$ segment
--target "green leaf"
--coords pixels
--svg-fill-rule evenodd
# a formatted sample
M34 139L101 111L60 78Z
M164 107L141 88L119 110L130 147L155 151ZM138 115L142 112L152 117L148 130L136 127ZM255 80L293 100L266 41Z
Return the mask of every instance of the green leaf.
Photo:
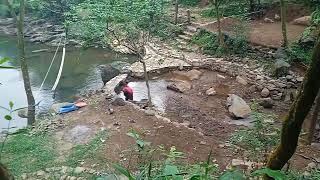
M116 170L120 173L124 175L130 180L135 180L135 179L131 174L129 170L118 164L114 164L113 167L115 170Z
M262 168L264 169L255 170L257 171L253 172L253 176L262 176L266 174L267 175L270 177L274 178L276 180L286 180L288 179L286 175L281 171L277 170L273 170L268 168Z
M9 105L10 109L12 109L14 105L15 104L11 101L10 100Z
M15 67L11 66L0 66L0 69L15 69Z
M0 60L0 64L4 64L5 62L9 61L9 58L5 57L1 59Z
M228 171L224 173L219 179L220 180L245 180L245 179L241 173L237 171Z
M10 115L6 115L5 118L5 119L9 121L13 119L12 118Z

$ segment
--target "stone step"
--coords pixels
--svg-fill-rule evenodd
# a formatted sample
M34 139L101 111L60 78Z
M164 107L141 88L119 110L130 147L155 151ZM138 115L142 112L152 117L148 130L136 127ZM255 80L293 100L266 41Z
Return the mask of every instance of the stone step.
M182 45L187 45L189 43L187 42L183 39L177 38L176 40Z
M178 37L187 41L190 41L191 39L191 37L184 35L178 35Z
M193 26L187 26L187 30L190 32L194 32L193 33L197 32L197 28Z
M189 37L192 38L195 33L194 32L185 31L183 32L184 34L185 35Z

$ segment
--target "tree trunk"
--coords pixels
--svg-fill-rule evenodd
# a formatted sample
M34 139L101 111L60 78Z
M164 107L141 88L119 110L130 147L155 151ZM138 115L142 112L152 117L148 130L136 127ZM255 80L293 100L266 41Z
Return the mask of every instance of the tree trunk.
M305 76L305 79L299 91L297 98L291 107L286 118L283 123L280 143L276 149L270 155L267 163L267 167L274 170L281 170L283 167L292 156L294 154L297 147L299 135L301 131L302 125L307 115L311 108L318 93L320 86L320 80L319 76L320 72L320 41L318 41L315 47L312 58L312 62Z
M178 24L178 15L179 11L178 7L179 3L178 4L179 0L175 0L175 24Z
M309 146L312 142L315 130L319 115L320 107L320 91L319 91L316 99L315 104L314 110L312 115L311 120L310 126L307 139L307 143Z
M281 19L282 29L283 39L282 46L286 48L288 47L287 29L287 24L286 26L287 20L287 15L286 11L287 11L286 3L285 1L287 0L280 0L281 15Z
M142 59L141 61L143 65L145 79L147 88L148 98L148 106L152 106L152 101L150 87L149 82L149 78L146 66L146 64Z
M24 32L24 25L25 5L25 0L20 0L20 11L19 20L16 15L13 8L8 0L5 1L5 2L10 10L12 17L13 17L16 24L18 30L17 33L19 52L20 64L23 78L24 86L27 98L28 106L28 125L32 125L35 121L35 102L31 87L28 69L27 62L25 56Z
M215 0L215 4L214 2L217 19L218 27L218 44L219 46L223 46L224 42L224 38L222 32L221 22L221 18L219 8L219 4L218 0Z

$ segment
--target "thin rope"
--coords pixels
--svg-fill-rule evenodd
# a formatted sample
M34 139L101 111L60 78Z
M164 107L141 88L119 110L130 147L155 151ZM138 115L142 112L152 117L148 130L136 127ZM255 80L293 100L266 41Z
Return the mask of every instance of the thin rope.
M39 93L41 91L46 80L51 69L56 56L60 46L62 39L62 37L61 37L57 48L53 57L50 65L47 72L46 73L46 74L42 83L39 89Z
M65 56L65 44L63 48L62 60L60 66L60 67L56 80L52 89L52 91L56 91L54 90L56 89L61 77L62 72L64 64Z

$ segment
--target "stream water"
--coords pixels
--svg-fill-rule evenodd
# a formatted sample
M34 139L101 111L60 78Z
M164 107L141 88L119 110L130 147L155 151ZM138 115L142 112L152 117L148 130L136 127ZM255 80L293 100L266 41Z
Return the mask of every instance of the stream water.
M118 54L110 50L94 48L85 49L67 48L65 63L61 79L56 91L55 98L53 98L53 93L51 90L57 75L61 60L62 52L61 47L50 73L41 91L39 89L50 64L56 48L49 47L45 45L26 43L26 47L27 57L32 88L37 103L40 102L39 107L39 112L44 112L50 108L53 103L60 102L71 102L76 99L76 96L85 91L100 89L103 85L97 66L101 64L107 64L116 61L125 61L131 63L137 60L132 56ZM27 104L20 67L19 61L17 58L17 45L15 37L0 37L0 57L9 57L10 61L5 64L16 67L16 69L0 69L0 106L9 107L9 101L14 102L14 108L26 107ZM14 119L11 123L10 127L21 128L26 126L26 119L19 118L16 113L12 115ZM2 117L8 113L0 108L0 131L8 126L8 122ZM48 49L48 51L36 53L32 53L33 50Z

